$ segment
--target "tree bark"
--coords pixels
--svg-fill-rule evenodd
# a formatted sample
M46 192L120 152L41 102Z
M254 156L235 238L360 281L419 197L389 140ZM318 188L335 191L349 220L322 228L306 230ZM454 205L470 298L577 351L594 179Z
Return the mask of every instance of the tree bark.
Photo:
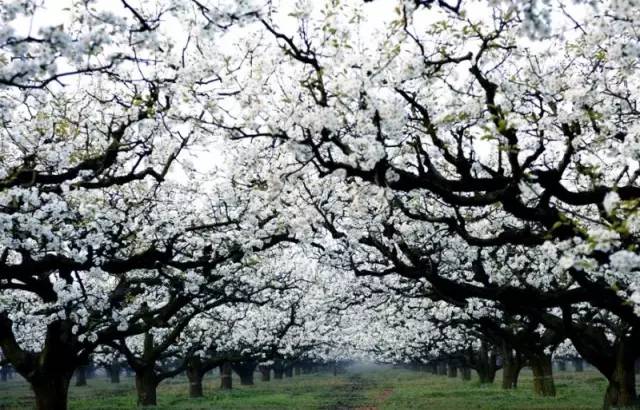
M268 366L261 366L263 365L259 366L259 370L261 374L261 381L266 382L270 381L271 368Z
M108 370L110 378L110 382L113 383L120 383L120 362L116 359L114 359L108 369Z
M582 358L574 358L573 361L575 372L583 372L584 370L584 362Z
M87 386L87 367L83 365L77 368L76 373L76 381L75 385L79 387L82 386Z
M565 372L567 368L566 367L566 362L563 360L558 360L557 363L558 367L558 371Z
M79 363L86 362L87 357L79 358L77 354L77 339L72 330L73 325L70 321L64 320L54 321L47 326L47 331L43 348L39 353L29 353L22 351L16 342L9 323L0 316L0 339L3 351L19 373L29 381L36 397L36 407L40 410L51 410L66 409L69 383Z
M553 376L551 357L543 353L529 356L529 362L533 372L533 389L535 394L542 396L550 396L552 397L556 395L556 391Z
M232 368L230 362L224 362L220 367L220 378L221 382L220 389L225 390L232 390Z
M466 381L471 380L471 370L469 367L463 366L461 369L461 374L462 380Z
M448 377L452 378L456 378L457 376L457 367L455 364L451 363L449 363L448 366Z
M284 371L282 367L278 366L274 366L273 370L274 372L274 379L283 379Z
M438 365L438 375L446 375L447 373L447 367L446 362L440 362Z
M606 410L613 409L640 409L640 400L637 395L635 381L635 355L633 351L634 346L627 346L631 341L622 340L617 347L615 359L615 366L613 372L608 378L608 386L605 395L603 408Z
M514 353L514 350L505 342L503 342L502 356L503 358L502 389L513 389L517 388L517 383L520 370L522 366L519 353Z
M0 369L0 380L4 382L8 381L9 367L8 365L3 365Z
M73 372L61 373L52 372L51 374L43 373L30 379L31 386L35 394L36 402L36 408L39 410L67 410L67 398L69 385Z
M232 365L232 369L237 373L240 378L240 385L254 385L254 375L257 364L255 361L249 360L250 361L237 362Z
M138 406L153 406L157 405L157 387L159 382L154 371L153 367L149 366L150 367L144 367L136 370L135 375L135 382L138 400L137 401Z
M490 351L486 343L483 341L479 350L477 363L476 370L478 374L479 378L481 384L485 384L494 383L495 379L495 375L497 370L496 358L494 353Z
M300 376L301 374L301 367L298 365L294 367L294 370L295 376Z
M291 365L287 365L284 369L284 375L286 378L290 378L293 377L293 368ZM333 369L337 369L337 365L336 367ZM335 376L335 373L334 374Z
M187 363L186 373L189 383L189 396L193 398L203 397L203 388L202 381L204 374L201 361L199 357L195 356L189 359L188 365Z

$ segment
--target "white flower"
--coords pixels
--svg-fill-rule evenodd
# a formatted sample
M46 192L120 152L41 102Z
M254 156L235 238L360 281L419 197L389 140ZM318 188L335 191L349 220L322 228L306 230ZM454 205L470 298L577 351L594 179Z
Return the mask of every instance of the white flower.
M614 191L610 191L605 197L603 201L603 205L607 213L612 213L620 202L620 198L618 194Z
M632 252L626 250L622 250L615 253L610 256L610 264L611 268L615 270L620 272L627 273L639 267L640 267L640 256Z

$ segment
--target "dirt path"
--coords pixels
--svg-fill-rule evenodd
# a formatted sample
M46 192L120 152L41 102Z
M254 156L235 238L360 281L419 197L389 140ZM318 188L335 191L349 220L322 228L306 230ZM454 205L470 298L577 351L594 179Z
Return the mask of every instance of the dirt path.
M386 388L374 399L374 403L373 405L358 407L354 409L356 410L379 410L378 406L382 404L390 397L393 392L393 388Z
M378 410L378 406L386 401L393 392L393 388L387 388L383 390L374 398L373 402L367 399L368 392L375 389L376 385L372 380L364 378L361 373L353 373L347 379L347 383L338 386L331 392L331 396L328 401L332 403L323 407L322 410ZM362 403L370 403L366 405L362 405Z

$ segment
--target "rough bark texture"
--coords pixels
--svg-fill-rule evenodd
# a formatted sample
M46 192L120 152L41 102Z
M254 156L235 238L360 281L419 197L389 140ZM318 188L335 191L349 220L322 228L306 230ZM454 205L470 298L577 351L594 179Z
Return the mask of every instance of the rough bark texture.
M154 371L153 367L145 367L135 371L135 381L137 396L137 402L138 406L153 406L157 405L157 391L158 381Z
M497 366L495 354L491 351L489 349L486 343L482 342L481 346L478 353L478 358L476 368L479 378L481 384L486 384L495 382L495 375L497 370Z
M67 375L54 373L50 374L43 373L38 376L34 377L30 382L36 398L36 408L39 410L67 410L67 401L68 389L72 373L68 373Z
M613 372L608 378L608 386L605 395L603 408L606 410L613 409L640 409L640 400L637 395L635 381L635 353L633 350L636 346L628 346L629 341L621 341L617 347L615 359L615 366Z
M529 362L533 372L533 389L535 394L543 396L556 396L556 391L553 377L552 364L550 355L540 354L529 356Z
M43 348L40 353L35 354L17 350L11 341L1 347L9 359L13 356L12 362L19 373L29 381L36 397L36 407L40 410L51 410L66 409L69 383L77 366L81 363L86 361L86 357L82 359L76 355L77 339L72 331L72 322L61 320L50 323L47 327L47 332ZM6 337L11 338L12 334L10 330L4 331L0 328L0 338ZM7 342L7 338L2 341Z
M225 361L220 367L220 377L221 383L220 388L223 390L228 390L232 389L232 370L231 363Z
M505 389L513 389L517 388L517 384L520 371L522 367L522 360L520 355L516 352L505 342L503 345L502 355L503 359L502 388Z
M203 370L202 363L199 357L194 357L189 360L186 370L186 374L189 382L189 396L193 398L203 396L203 391L202 380L205 372Z

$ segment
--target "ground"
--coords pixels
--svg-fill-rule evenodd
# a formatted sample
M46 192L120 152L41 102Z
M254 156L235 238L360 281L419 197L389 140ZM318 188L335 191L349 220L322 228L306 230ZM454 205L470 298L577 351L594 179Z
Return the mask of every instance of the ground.
M499 374L494 385L482 386L476 381L465 381L408 370L377 367L354 366L338 376L327 374L313 374L297 376L290 379L261 382L257 379L255 386L240 386L238 380L234 380L234 390L227 392L218 390L219 380L215 374L207 375L205 382L205 399L190 399L187 395L186 378L176 378L165 382L158 388L158 409L229 409L238 410L261 409L376 410L397 409L461 410L482 409L527 409L531 410L556 409L600 409L606 384L604 379L594 371L557 373L555 378L558 395L554 398L540 398L533 395L531 387L532 377L528 370L523 371L519 388L513 392L500 389ZM108 409L129 409L135 407L135 394L132 378L123 377L121 384L111 384L101 376L89 380L86 387L70 387L70 409L85 410ZM0 381L0 410L32 408L33 404L32 392L23 381L14 380L4 383Z

